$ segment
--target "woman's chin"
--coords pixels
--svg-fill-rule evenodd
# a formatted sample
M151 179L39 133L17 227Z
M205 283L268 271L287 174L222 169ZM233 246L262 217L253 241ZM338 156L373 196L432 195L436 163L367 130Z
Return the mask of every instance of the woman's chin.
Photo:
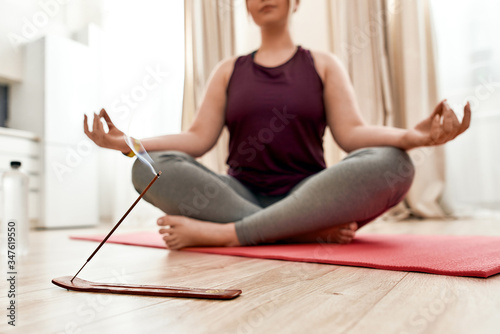
M264 17L257 21L259 23L255 23L260 27L263 28L270 28L279 27L283 25L283 24L287 21L283 19L278 17L274 17L271 15L267 16L269 17Z

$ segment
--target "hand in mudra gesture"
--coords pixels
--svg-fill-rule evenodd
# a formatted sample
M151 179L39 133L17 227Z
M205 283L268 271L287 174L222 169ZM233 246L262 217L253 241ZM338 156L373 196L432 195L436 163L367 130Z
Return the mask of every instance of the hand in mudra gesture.
M84 115L84 131L87 136L96 144L101 147L106 148L113 149L121 151L125 153L130 150L127 145L124 139L124 133L116 127L111 120L105 109L101 109L99 115L94 113L93 124L92 132L88 126L88 119L87 115ZM101 118L103 118L107 125L108 129L107 133L101 121Z
M408 130L405 137L405 141L408 148L413 148L423 146L431 146L444 144L453 139L464 132L469 128L471 120L471 110L469 102L464 108L464 115L461 123L460 122L446 100L444 100L438 104L430 116L419 123L413 128Z

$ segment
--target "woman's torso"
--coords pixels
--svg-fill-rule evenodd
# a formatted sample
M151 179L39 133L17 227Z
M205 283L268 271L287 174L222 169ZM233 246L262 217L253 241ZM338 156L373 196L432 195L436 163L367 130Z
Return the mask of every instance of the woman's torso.
M286 193L295 185L303 179L320 171L325 168L322 140L326 124L326 119L323 100L323 83L315 67L311 53L299 46L293 56L287 62L275 67L265 67L254 62L254 53L237 58L227 86L227 97L225 123L230 132L229 155L227 161L229 168L228 173L256 192L267 195L278 195Z

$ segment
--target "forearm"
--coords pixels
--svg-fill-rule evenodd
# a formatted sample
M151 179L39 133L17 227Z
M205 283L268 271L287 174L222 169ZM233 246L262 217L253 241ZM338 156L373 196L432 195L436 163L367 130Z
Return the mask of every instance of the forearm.
M166 151L171 150L183 152L190 155L194 157L198 157L204 154L207 150L200 139L196 134L192 132L187 131L177 134L173 134L165 135L149 138L141 139L141 142L146 150L146 151L150 152L155 151Z
M406 139L407 130L403 129L385 126L363 125L358 125L360 126L353 127L345 137L340 145L347 153L362 148L380 146L391 146L407 150L411 148Z

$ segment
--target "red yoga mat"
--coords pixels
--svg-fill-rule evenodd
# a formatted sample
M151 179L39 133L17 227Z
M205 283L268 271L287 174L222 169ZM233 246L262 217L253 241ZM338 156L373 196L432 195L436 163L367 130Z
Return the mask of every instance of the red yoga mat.
M185 248L185 251L268 259L355 266L398 271L412 271L454 276L488 277L500 272L500 237L486 236L409 235L359 235L348 245L326 244L263 245L259 246L237 247L207 247ZM165 248L165 244L157 232L140 232L114 235L106 242L130 245L160 248ZM85 236L71 236L72 239L99 241L103 239L105 235L89 235Z

